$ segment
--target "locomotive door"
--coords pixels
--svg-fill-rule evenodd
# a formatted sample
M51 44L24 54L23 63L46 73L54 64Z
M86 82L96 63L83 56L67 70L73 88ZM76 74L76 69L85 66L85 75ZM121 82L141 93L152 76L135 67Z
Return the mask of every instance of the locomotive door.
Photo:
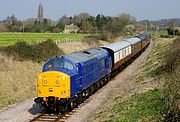
M76 78L76 82L78 85L78 90L81 90L83 85L82 82L82 68L80 64L76 64L76 73L77 77Z

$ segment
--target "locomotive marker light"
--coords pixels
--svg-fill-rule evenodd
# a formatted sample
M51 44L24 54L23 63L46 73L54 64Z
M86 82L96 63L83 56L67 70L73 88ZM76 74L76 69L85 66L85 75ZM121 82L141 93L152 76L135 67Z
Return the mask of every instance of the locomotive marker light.
M65 80L65 78L66 77L62 76L62 80Z
M47 84L47 80L44 80L44 84Z

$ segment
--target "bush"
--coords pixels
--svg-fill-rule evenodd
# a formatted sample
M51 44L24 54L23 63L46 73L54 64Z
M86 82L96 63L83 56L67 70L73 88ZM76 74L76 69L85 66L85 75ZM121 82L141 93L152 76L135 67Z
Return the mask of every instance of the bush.
M101 40L110 41L112 38L112 33L111 33L107 31L102 31L99 36L99 37Z
M57 46L52 40L48 40L44 42L38 44L30 45L25 42L17 42L15 45L4 47L1 49L3 52L9 56L13 56L15 60L23 61L24 60L30 60L38 62L44 61L49 59L53 57L53 56L62 55L65 53L60 49Z
M173 48L172 48L169 50L168 51L166 61L166 66L165 64L166 71L174 71L177 66L179 65L180 59L180 47L179 49L180 45L180 39L175 39L173 43Z
M180 92L179 87L180 89L180 84L179 77L180 73L176 72L177 73L171 73L164 78L165 80L164 88L165 104L165 109L163 115L163 121L166 122L176 122L180 121L180 112L179 108L180 109L178 105L179 104L178 102L180 98Z
M47 40L47 41L40 43L36 45L33 45L33 48L34 52L32 58L34 57L33 61L34 60L38 61L42 61L52 58L54 56L62 55L65 53L60 49L59 49L55 43L51 40Z
M30 46L25 42L18 42L14 45L3 48L3 50L8 56L12 56L17 60L21 60L29 58L29 55L32 51L32 47Z
M160 37L163 38L169 38L170 36L166 34L161 34Z
M180 29L176 27L174 28L167 28L167 31L169 35L174 35L179 36L180 34Z

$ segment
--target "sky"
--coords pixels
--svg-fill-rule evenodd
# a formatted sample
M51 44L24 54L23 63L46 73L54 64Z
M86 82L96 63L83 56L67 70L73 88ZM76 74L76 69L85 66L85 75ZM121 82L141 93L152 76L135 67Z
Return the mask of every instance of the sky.
M134 17L138 20L142 20L147 19L152 20L156 20L172 18L180 18L180 0L0 0L0 20L7 18L7 16L15 15L19 20L25 20L29 18L36 18L37 16L37 12L39 4L40 3L42 3L44 11L44 17L49 18L53 20L59 20L57 19L64 15L69 16L73 16L83 12L89 13L91 15L95 16L98 14L102 14L108 16L116 16L122 13L127 13Z

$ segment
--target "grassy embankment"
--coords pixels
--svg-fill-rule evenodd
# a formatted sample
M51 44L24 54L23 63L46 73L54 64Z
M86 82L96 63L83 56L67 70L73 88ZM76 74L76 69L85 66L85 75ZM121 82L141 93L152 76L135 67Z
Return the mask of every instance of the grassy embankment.
M23 41L29 43L27 44L31 44L38 43L44 41L48 39L50 39L54 41L62 41L66 39L70 40L75 39L80 40L87 36L91 35L89 34L68 34L52 33L0 33L0 46L5 46L12 45L19 41Z
M144 84L148 82L155 82L159 84L157 88L149 89L144 92L145 91L136 93L127 99L123 100L120 98L114 97L114 103L107 108L104 109L95 115L95 120L99 120L98 118L102 118L100 120L105 121L109 121L109 122L113 121L124 122L133 122L137 121L141 122L160 121L165 121L178 120L178 114L179 114L177 110L177 100L180 99L176 97L180 92L179 93L180 80L179 76L180 68L176 68L180 66L179 61L180 57L173 60L173 55L176 56L180 56L177 52L180 50L177 50L180 45L176 46L177 45L176 43L174 48L173 43L173 39L159 39L155 41L155 43L154 48L149 57L145 62L140 70L139 74L140 75L136 77L136 80L137 84ZM168 71L173 64L175 68L175 70L171 71L171 73ZM180 40L177 42L180 44ZM172 51L174 49L177 51ZM173 114L169 114L169 112L171 113ZM170 67L167 66L169 65Z
M63 51L57 47L57 45L50 40L34 45L29 45L23 42L13 45L0 48L0 94L0 109L7 106L18 102L26 99L30 97L35 96L36 90L36 79L37 75L41 70L42 62L51 58L54 56L63 54Z
M30 61L25 61L23 62L19 61L15 61L11 59L5 57L2 59L0 59L0 109L1 109L7 106L21 101L36 95L36 78L38 73L40 73L42 64L37 63Z

